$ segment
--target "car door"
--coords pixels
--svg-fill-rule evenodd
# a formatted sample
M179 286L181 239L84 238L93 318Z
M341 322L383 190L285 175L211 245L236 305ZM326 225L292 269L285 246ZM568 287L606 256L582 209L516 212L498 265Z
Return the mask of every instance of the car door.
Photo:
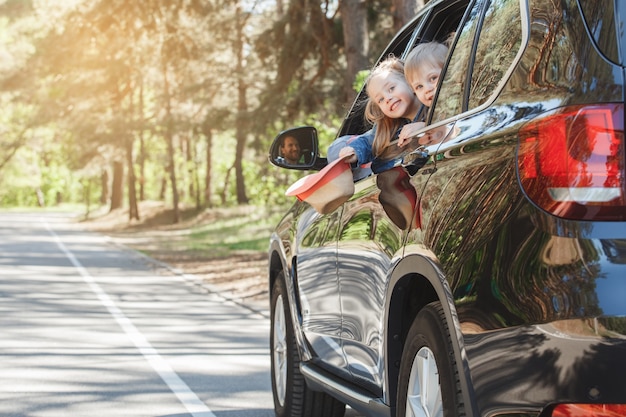
M469 305L475 305L477 300L502 314L489 320L508 320L505 308L499 309L499 296L491 280L491 275L499 266L495 255L506 239L501 239L498 228L509 220L522 197L517 183L516 170L517 129L524 112L520 98L501 92L505 82L515 75L511 73L524 47L523 23L524 13L518 0L480 0L466 24L458 34L430 116L430 124L424 135L437 138L426 146L433 162L421 172L430 172L422 190L421 219L422 228L419 233L413 232L408 238L410 242L420 241L423 249L429 251L440 267L454 296L463 301L461 306L454 306L461 321L465 320ZM514 81L520 85L528 81L520 79Z
M339 284L337 280L337 233L342 207L324 216L318 213L313 208L303 205L304 212L299 216L299 220L296 226L299 230L295 233L298 235L295 275L294 280L299 289L298 293L301 315L302 331L318 364L337 370L346 370L347 366L341 346L340 336L341 332L341 308L339 302Z
M313 208L304 206L304 211L299 218L297 235L299 236L297 249L295 282L299 297L301 316L302 330L318 365L328 367L334 370L346 370L347 367L340 340L341 330L341 311L339 299L339 290L336 272L336 251L337 233L342 207L327 215L322 215L316 212Z
M385 296L385 281L394 259L400 252L405 231L398 227L385 211L378 200L379 191L374 177L370 177L359 183L353 198L344 205L338 241L338 273L342 318L341 339L351 375L365 387L378 392L382 383L381 368L379 364L383 333L381 326L381 319Z
M338 236L338 275L342 316L341 338L349 370L354 382L378 395L382 395L384 375L384 340L385 332L384 313L389 274L394 264L402 255L403 247L408 231L415 227L415 214L419 204L419 190L412 183L407 171L401 167L396 167L359 181L353 198L344 205ZM456 30L468 6L468 0L454 2L435 2L401 32L383 54L383 58L391 54L404 57L414 43L436 39L445 39Z

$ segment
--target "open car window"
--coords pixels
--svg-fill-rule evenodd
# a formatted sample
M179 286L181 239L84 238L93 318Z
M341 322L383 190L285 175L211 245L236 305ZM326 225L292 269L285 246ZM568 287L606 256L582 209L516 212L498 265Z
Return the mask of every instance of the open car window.
M390 55L401 57L406 56L411 45L413 45L421 32L431 13L432 9L427 8L410 24L402 32L397 35L386 50L381 55L373 67ZM365 104L367 97L366 90L362 88L352 106L339 131L338 137L349 135L360 135L373 127L366 121L364 116Z
M445 42L458 31L459 26L464 19L463 18L467 11L469 3L469 0L459 0L457 1L439 5L432 10L429 17L424 23L421 33L409 47L407 52L419 43L435 41L441 42Z
M390 55L398 56L404 58L415 45L422 42L427 42L435 40L442 42L446 40L457 31L469 6L470 0L460 0L443 4L438 4L431 7L426 6L420 14L399 34L394 39L391 44L380 56L376 64ZM338 136L361 134L373 127L364 119L364 104L368 94L362 89L345 119Z

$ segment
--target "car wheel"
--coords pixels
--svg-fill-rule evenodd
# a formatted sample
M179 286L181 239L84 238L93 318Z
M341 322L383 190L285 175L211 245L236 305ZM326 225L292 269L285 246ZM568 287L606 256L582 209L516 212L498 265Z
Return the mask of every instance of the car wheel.
M465 415L460 387L459 376L452 348L452 343L450 334L441 304L437 302L428 305L421 310L408 332L402 357L398 388L397 407L397 417L460 417Z
M270 331L271 369L273 398L276 417L342 417L345 413L345 405L329 395L325 393L313 391L308 388L299 368L300 362L299 354L297 350L288 302L287 291L282 273L276 280L273 289L271 299L271 327Z

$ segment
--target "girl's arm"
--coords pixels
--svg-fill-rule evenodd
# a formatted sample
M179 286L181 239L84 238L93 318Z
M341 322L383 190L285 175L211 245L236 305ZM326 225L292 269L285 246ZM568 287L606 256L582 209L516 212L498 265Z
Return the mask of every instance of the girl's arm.
M339 152L339 158L343 158L349 156L351 156L345 160L348 162L351 163L356 163L357 161L357 157L354 148L350 147L352 146L347 146L342 148Z
M417 131L425 127L425 122L416 122L410 123L405 125L400 132L398 142L398 146L403 147L409 143L410 143L414 136Z
M350 161L353 163L357 163L357 165L362 165L371 162L373 159L372 146L374 139L374 132L375 131L371 130L357 137L349 143L349 146L353 151L357 158Z
M360 135L351 137L344 142L346 146L341 147L338 151L331 152L341 158L345 157L349 155L354 155L350 158L346 160L353 165L362 165L371 162L373 158L372 147L375 129L372 129ZM334 147L331 143L329 150L329 157L331 154L330 149Z

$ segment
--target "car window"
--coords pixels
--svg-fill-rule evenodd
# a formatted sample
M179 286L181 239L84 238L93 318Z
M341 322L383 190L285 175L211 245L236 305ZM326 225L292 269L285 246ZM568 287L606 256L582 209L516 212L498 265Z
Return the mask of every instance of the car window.
M415 41L411 46L411 48L419 43L432 41L447 42L450 37L457 31L469 4L468 0L457 0L443 3L433 8L431 15L424 24L420 36L416 37Z
M485 15L476 50L472 74L468 106L467 110L477 107L485 102L494 91L513 62L521 46L522 32L519 0L493 0Z
M617 1L613 0L595 0L593 1L580 1L578 4L582 11L589 34L605 57L615 63L622 64L618 49L618 38L621 38L622 54L624 51L624 40L626 34L621 25L626 11L626 6L622 0ZM569 7L573 8L577 6L573 4ZM584 33L579 34L584 36Z
M432 122L443 120L477 107L486 102L496 89L513 62L521 46L522 32L519 0L493 0L488 2L488 7L483 14L480 8L475 8L458 35L433 111ZM468 85L468 74L471 74Z
M437 97L437 101L433 107L433 114L432 121L444 120L462 112L463 99L465 87L475 35L478 26L480 22L480 14L481 7L474 7L465 23L457 35L453 48L453 52L449 62L441 85Z
M423 12L400 33L394 38L389 47L381 54L377 63L392 54L399 57L404 58L415 44L432 40L445 41L450 35L457 31L470 2L469 0L455 0L442 3L430 8L425 8ZM364 103L367 97L364 88L359 94L343 123L338 136L360 134L370 129L371 125L366 122L364 116Z
M357 97L353 105L344 121L337 137L348 135L357 135L363 133L373 127L365 120L364 113L365 108L364 104L367 98L367 93L363 87ZM402 32L396 36L390 45L381 55L374 67L382 60L392 54L398 57L404 56L408 47L417 36L421 28L422 24L430 13L427 11Z

